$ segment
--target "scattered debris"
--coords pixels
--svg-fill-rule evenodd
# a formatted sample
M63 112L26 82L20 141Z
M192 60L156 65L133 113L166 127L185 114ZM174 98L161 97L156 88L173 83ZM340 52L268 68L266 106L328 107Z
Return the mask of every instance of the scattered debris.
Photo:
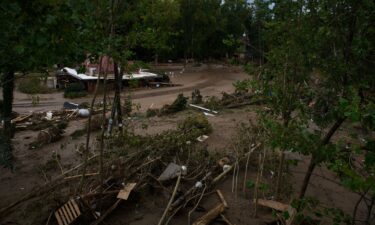
M90 115L90 111L87 109L79 109L78 111L78 115L81 117L88 117Z
M224 212L225 207L223 203L221 203L217 205L205 214L196 220L193 224L194 225L208 225L217 217L222 213Z
M212 114L205 112L204 112L203 113L205 116L209 116L214 117L216 115Z
M164 181L169 180L175 178L184 171L184 173L186 173L186 167L180 166L174 163L169 163L167 167L159 177L158 180L160 181ZM184 167L184 170L183 169Z
M63 109L79 109L81 108L79 104L68 102L64 102L63 105Z
M206 111L206 112L211 113L217 114L218 112L214 110L213 110L203 107L193 104L189 104L190 107L191 105L191 107Z
M50 143L55 142L61 139L62 137L61 135L63 131L58 128L56 126L52 126L48 128L40 131L35 141L29 145L31 149L38 147L40 147L46 144Z
M289 216L289 218L285 221L286 223L286 225L291 225L293 222L294 218L297 213L297 210L291 206L286 204L275 201L263 199L258 199L257 204L261 206L267 207L278 211L284 212L288 212Z
M198 137L197 139L198 140L196 141L203 142L209 138L210 137L206 135L202 135Z
M81 214L81 212L75 200L73 199L71 199L65 204L55 212L55 216L57 220L59 225L68 225L73 223Z
M130 193L136 185L136 183L130 183L126 185L125 185L123 189L120 190L117 196L117 198L125 200L127 200L130 194Z

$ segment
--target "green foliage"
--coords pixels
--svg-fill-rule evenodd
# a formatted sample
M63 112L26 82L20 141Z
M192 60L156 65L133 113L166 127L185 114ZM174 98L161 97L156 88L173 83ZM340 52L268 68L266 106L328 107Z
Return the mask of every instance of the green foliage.
M201 104L203 102L203 98L198 89L196 89L192 92L191 101L194 104Z
M153 117L159 115L160 111L159 109L154 109L150 108L148 109L147 109L146 113L146 117Z
M218 97L214 96L210 96L209 98L205 100L203 106L211 110L215 110L222 109L223 105L222 107L221 101Z
M129 66L129 70L133 72L136 71L138 71L140 69L150 69L150 65L142 61L135 61Z
M206 117L202 114L195 113L191 115L190 115L184 120L179 123L178 124L178 129L185 133L189 133L195 131L200 131L198 132L204 134L208 134L212 133L212 127L210 123L208 121Z
M64 97L67 98L76 98L83 97L87 95L87 93L84 87L81 83L72 83L67 86L64 91Z
M175 100L171 105L166 105L161 109L161 113L164 114L169 114L178 112L186 109L187 105L187 99L189 99L182 94L179 94Z
M247 180L246 183L246 187L249 189L251 189L255 187L255 182L254 182L251 180Z
M33 76L29 77L26 77L21 79L18 84L18 90L23 93L30 94L43 94L51 92L51 90L44 85L42 83L39 77Z
M296 215L296 222L300 224L317 224L318 220L324 218L325 221L329 222L334 225L347 224L351 224L351 216L345 213L341 210L337 208L326 207L322 204L315 198L305 198L301 199L292 201L291 206L299 210Z

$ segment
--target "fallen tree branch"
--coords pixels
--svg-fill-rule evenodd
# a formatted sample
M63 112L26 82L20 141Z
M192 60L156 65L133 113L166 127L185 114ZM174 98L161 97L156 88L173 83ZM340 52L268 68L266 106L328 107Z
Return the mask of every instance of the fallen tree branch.
M163 214L159 221L158 225L164 224L163 223L163 219L164 221L165 217L167 214L175 196L179 186L181 178L181 173L180 173L177 179L176 184L174 188L174 190L170 199L166 208L165 209Z
M219 215L223 212L225 208L224 204L220 203L205 214L196 220L193 224L194 225L208 225L212 221Z

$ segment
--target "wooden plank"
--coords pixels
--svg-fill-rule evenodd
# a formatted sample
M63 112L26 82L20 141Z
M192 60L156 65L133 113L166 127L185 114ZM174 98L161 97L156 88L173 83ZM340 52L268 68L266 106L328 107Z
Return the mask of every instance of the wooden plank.
M121 189L117 196L117 198L124 199L122 200L127 200L130 194L130 193L132 190L136 185L136 183L130 183L126 185L125 186L122 190Z
M72 202L72 203L74 207L76 212L77 212L78 216L81 215L80 209L79 208L77 204L73 199Z
M68 201L67 206L68 204L69 209L71 212L74 218L74 219L78 217L79 216L77 212L76 212L74 207L72 203L73 200L69 200L71 201Z
M258 205L264 206L270 208L280 211L287 211L289 206L289 205L275 201L262 199L258 199Z
M64 204L63 207L64 207L66 211L68 216L69 222L70 223L75 219L72 215L72 213L71 213L69 208L67 204Z
M62 212L62 218L65 219L67 225L70 224L70 221L66 211L63 205L60 209L60 212Z
M228 206L227 202L224 197L222 193L218 188L216 191L219 197L225 208L228 208Z
M208 225L218 216L223 212L225 208L223 204L221 203L220 203L205 214L196 220L193 224L194 225Z
M61 218L57 210L55 213L55 217L59 225L64 225L64 223L63 223Z
M63 225L68 225L68 222L66 220L66 218L65 218L61 209L60 209L56 212L58 212L63 223Z

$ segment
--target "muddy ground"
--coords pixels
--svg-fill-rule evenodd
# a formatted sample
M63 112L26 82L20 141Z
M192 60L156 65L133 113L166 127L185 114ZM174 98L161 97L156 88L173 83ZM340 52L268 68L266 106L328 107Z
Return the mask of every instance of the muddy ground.
M60 154L63 170L67 170L82 161L82 156L76 151L86 138L71 139L70 134L81 128L86 119L78 119L70 122L62 140L39 148L30 150L28 146L36 136L38 132L28 131L17 132L13 141L14 145L15 167L14 171L0 168L0 208L4 207L29 191L36 185L45 183L45 179L38 169L51 159L52 154L56 153ZM146 111L148 107L159 108L165 104L171 103L176 97L178 93L183 93L187 96L191 96L191 91L199 88L203 96L220 96L222 92L230 92L234 90L232 83L238 80L244 79L248 76L238 68L216 65L188 68L182 72L182 65L173 65L162 69L175 72L171 82L182 84L182 86L167 88L137 90L132 93L134 102L141 105L141 112ZM234 110L224 110L217 116L207 118L213 127L213 132L206 142L210 151L226 152L230 155L233 151L232 140L237 131L237 124L250 121L257 122L256 110L260 109L258 105L243 108ZM139 204L123 203L108 217L107 224L153 225L157 223L168 201L168 196L159 193L148 197ZM358 196L348 191L339 185L335 175L323 167L318 167L312 179L306 195L316 197L327 206L342 208L346 213L351 213ZM252 218L253 205L251 201L252 193L239 191L237 195L232 192L232 179L229 175L226 180L219 184L218 189L222 190L228 201L229 207L225 214L232 223L237 225L254 224L264 224L264 221L272 221L272 216L268 209L261 209L259 218ZM147 118L143 117L133 118L133 122L136 132L140 134L148 133L153 134L176 127L177 122L186 117L191 112L187 110L170 116ZM46 95L40 95L41 103L33 108L29 96L16 92L14 110L22 114L38 111L44 111L61 108L64 101L61 91ZM299 159L298 165L291 167L293 176L289 181L296 193L300 188L309 158L305 156L295 155L290 157ZM216 195L212 195L203 201L203 206L208 209L219 201ZM170 224L187 224L187 218L180 213ZM79 103L91 100L91 96L73 101ZM251 168L250 178L255 178L257 169ZM364 206L360 206L359 216L364 217ZM196 212L192 214L192 221L203 213ZM92 137L91 149L96 149L96 143ZM270 171L266 171L264 176L269 176ZM142 124L147 124L146 130Z

